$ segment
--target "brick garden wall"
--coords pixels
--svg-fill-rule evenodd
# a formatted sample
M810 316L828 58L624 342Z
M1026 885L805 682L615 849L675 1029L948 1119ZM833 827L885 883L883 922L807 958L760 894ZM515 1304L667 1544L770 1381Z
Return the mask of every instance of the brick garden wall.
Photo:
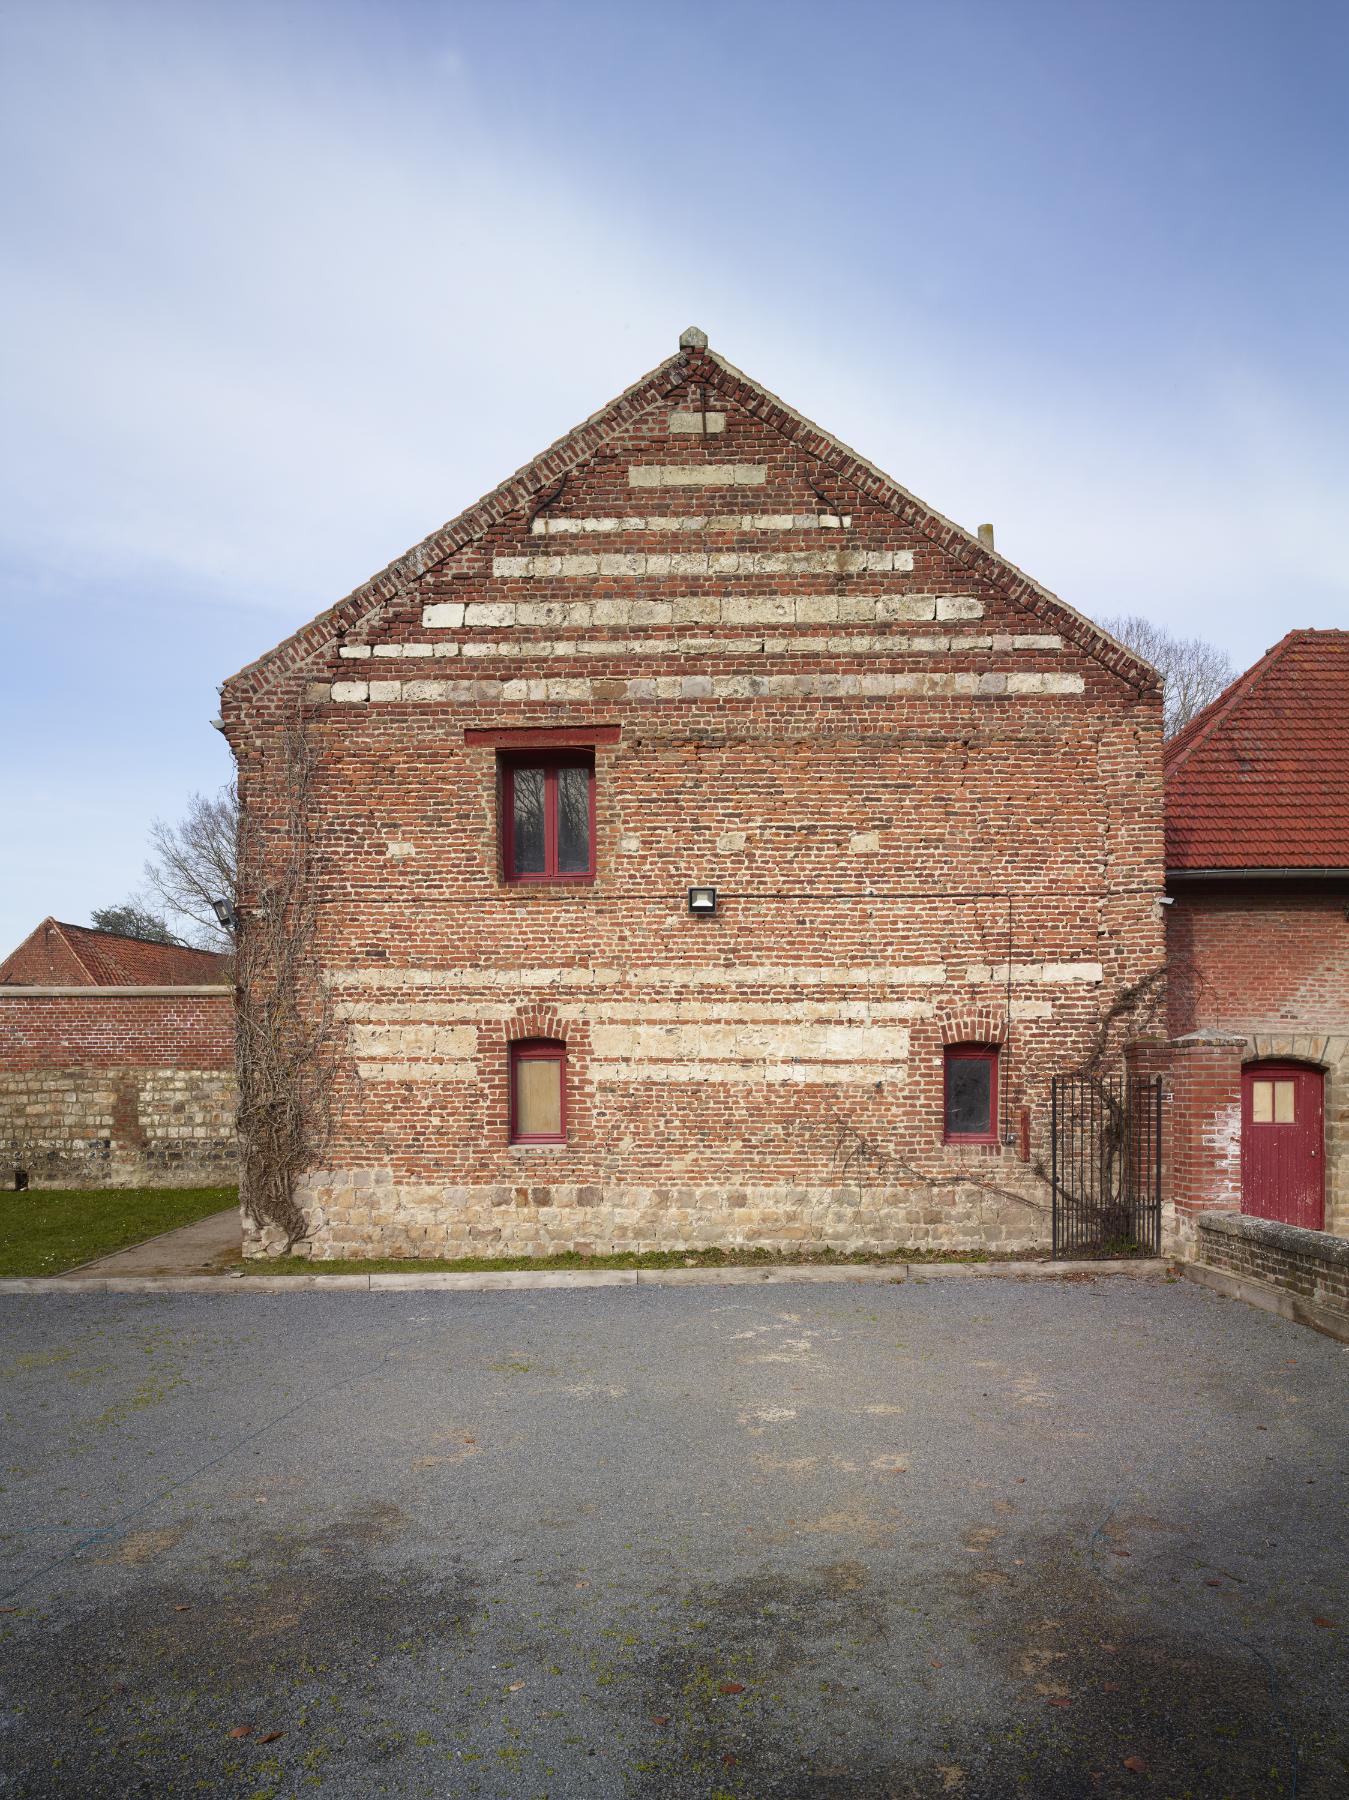
M1228 1159L1215 1163L1209 1190L1194 1190L1211 1205L1240 1207L1240 1069L1243 1062L1260 1058L1289 1058L1314 1064L1324 1071L1326 1199L1326 1229L1349 1236L1349 889L1329 883L1176 883L1167 922L1168 957L1183 976L1172 983L1171 1029L1176 1033L1214 1035L1231 1040L1220 1091L1204 1096L1210 1131L1224 1145L1235 1145L1235 1187Z
M1336 1316L1343 1326L1349 1326L1349 1240L1272 1221L1236 1215L1217 1214L1198 1221L1196 1256L1207 1267L1266 1284L1299 1297Z
M111 990L87 987L62 993L0 988L0 1144L8 1183L16 1167L27 1171L31 1185L186 1184L225 1182L234 1179L233 993L228 989Z
M1047 1239L1048 1079L1086 1054L1110 996L1162 960L1160 719L1157 693L1105 666L1117 652L1022 581L1017 604L970 542L914 505L901 517L864 464L827 461L818 442L713 363L692 358L676 387L638 395L586 461L558 460L544 495L494 497L466 542L419 553L414 574L372 588L369 606L312 628L273 664L227 683L222 707L258 843L277 830L280 724L303 696L318 762L312 825L322 899L321 955L335 1004L340 1053L332 1145L302 1186L314 1255L530 1252L713 1244L1027 1246ZM570 731L595 744L597 873L592 885L525 888L504 881L500 848L498 749L479 735L512 727ZM1009 1148L942 1144L942 1045L970 1036L1001 1044L1002 1120L1012 1137L1029 1110L1031 1161ZM570 1140L561 1147L507 1143L507 1045L540 1034L567 1042ZM690 917L684 892L695 881L719 886L716 918Z

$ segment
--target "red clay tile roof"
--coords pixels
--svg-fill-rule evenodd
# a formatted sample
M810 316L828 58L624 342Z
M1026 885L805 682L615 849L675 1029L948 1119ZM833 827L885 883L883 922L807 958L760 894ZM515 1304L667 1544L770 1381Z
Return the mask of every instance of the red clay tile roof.
M1290 633L1167 744L1164 755L1166 810L1166 865L1171 869L1349 868L1349 631L1298 630Z
M227 981L228 957L220 953L156 943L47 919L0 965L0 981L27 985L180 986L215 984Z

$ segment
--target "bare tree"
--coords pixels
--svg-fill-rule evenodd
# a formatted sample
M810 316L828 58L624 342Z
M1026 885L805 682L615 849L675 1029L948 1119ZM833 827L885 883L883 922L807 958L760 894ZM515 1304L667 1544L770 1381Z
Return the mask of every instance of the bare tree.
M1176 734L1235 679L1236 672L1224 651L1200 638L1179 638L1139 614L1104 618L1101 627L1156 668L1164 678L1164 734L1168 739Z
M161 902L171 922L182 925L184 937L200 948L231 948L230 936L220 924L213 903L219 898L235 904L238 878L238 802L233 783L213 798L194 792L179 823L155 820L150 833L154 854L145 864L145 879L151 894Z
M153 943L180 945L182 940L172 932L163 916L147 907L138 897L133 896L121 904L92 909L90 916L91 924L98 930Z

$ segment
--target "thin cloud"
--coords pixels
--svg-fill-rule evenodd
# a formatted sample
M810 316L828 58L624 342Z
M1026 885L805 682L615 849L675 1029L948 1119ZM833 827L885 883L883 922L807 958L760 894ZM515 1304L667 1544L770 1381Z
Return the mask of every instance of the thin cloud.
M727 108L725 85L673 66L658 105L636 102L622 37L642 20L581 7L575 21L614 57L607 112L574 111L564 140L549 125L586 43L542 33L549 55L515 71L507 93L472 29L477 15L428 9L71 8L52 3L0 19L0 152L15 175L1 198L0 348L8 418L0 456L0 560L7 606L22 629L25 680L5 719L7 765L41 779L41 797L18 818L26 854L0 914L0 937L15 938L51 909L77 917L137 882L147 822L223 778L220 744L206 728L215 683L461 509L671 351L685 324L945 513L969 525L991 518L1007 554L1086 613L1139 612L1220 643L1243 665L1290 625L1346 623L1349 595L1333 525L1349 478L1340 369L1328 352L1296 365L1278 331L1258 331L1256 298L1205 332L1206 267L1188 265L1133 179L1162 180L1169 142L1101 178L1101 192L1128 194L1090 243L1096 188L1086 161L1058 191L1073 204L1071 231L1048 204L1035 211L973 93L957 156L921 161L933 114L915 93L895 117L902 164L825 151L771 83L740 88L721 160L708 129ZM1063 125L1047 110L1036 128L1033 168L1051 171ZM1069 49L1054 37L1055 65L1023 69L1025 81L1063 80ZM1212 214L1221 163L1202 172L1212 244L1227 243ZM74 817L97 857L70 856L66 821ZM98 626L98 656L71 657L69 640ZM804 92L828 98L807 46Z

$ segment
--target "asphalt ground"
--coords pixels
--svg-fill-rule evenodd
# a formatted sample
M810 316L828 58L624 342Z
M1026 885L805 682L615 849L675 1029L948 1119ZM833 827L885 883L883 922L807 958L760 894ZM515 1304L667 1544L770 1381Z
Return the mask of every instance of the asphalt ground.
M1182 1281L1082 1277L1071 1281L946 1279L867 1287L620 1288L551 1292L4 1295L0 1310L3 1702L0 1795L303 1796L705 1796L1342 1796L1349 1792L1347 1483L1349 1349Z

